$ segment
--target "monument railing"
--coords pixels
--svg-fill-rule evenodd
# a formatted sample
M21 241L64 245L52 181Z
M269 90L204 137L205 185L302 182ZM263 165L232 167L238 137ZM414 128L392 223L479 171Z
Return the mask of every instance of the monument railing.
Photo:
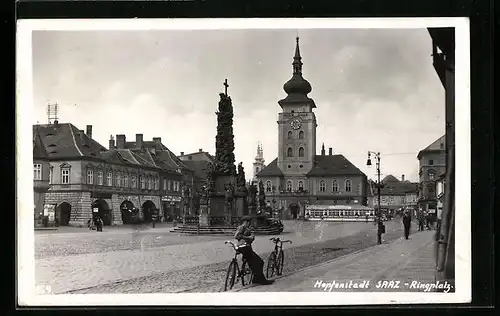
M198 216L188 215L186 215L184 224L187 225L197 225L199 220Z

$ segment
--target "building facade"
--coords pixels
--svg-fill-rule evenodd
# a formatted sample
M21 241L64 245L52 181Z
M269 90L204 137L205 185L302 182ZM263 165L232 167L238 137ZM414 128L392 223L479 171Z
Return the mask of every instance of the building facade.
M53 209L49 209L45 207L45 194L49 188L49 180L50 164L48 155L38 133L36 127L33 127L33 171L34 209L34 223L35 227L46 227L53 226L55 221Z
M194 177L194 171L187 166L162 143L161 137L153 137L152 141L145 141L142 134L135 134L135 141L127 141L125 134L116 135L116 146L113 148L118 151L122 156L127 157L134 161L134 155L141 158L140 162L160 169L160 211L161 217L166 220L170 220L176 217L178 218L193 213Z
M92 138L92 126L88 124L86 133L69 123L60 123L55 120L54 124L42 125L37 125L36 130L48 155L50 165L49 170L49 188L45 194L45 204L55 208L55 220L58 225L84 226L90 218L97 216L101 217L105 225L116 225L139 222L149 222L160 215L161 197L169 193L181 197L180 184L182 180L182 173L166 168L155 161L150 151L139 143L138 147L132 150L124 149L118 149L112 136L107 149ZM167 183L171 183L170 190Z
M419 189L418 206L420 210L426 213L437 214L438 201L436 191L436 182L439 176L446 172L446 147L445 136L442 136L424 149L419 152L417 158L419 161Z
M387 175L381 182L383 185L380 190L380 207L383 213L394 216L404 210L408 210L413 214L417 205L418 187L418 183L407 181L403 175L400 180L392 175ZM369 195L368 199L369 201L368 205L376 209L378 208L378 198L376 184L373 180L369 180Z
M257 174L257 179L263 182L269 206L282 210L282 218L300 218L304 216L304 212L306 204L367 204L367 176L341 154L333 154L331 147L327 156L323 144L320 156L316 154L316 134L317 122L314 110L316 106L315 101L307 96L312 90L310 83L302 77L302 64L299 46L299 40L297 37L293 67L293 76L283 87L288 96L278 102L283 111L278 114L278 157L271 162Z

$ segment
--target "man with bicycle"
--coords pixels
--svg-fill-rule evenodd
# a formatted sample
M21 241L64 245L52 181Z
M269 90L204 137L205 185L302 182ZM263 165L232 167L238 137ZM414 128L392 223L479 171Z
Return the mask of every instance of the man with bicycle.
M235 239L238 241L237 244L238 251L240 251L244 259L248 262L253 274L253 278L252 283L257 284L266 285L271 284L275 281L266 279L263 272L264 261L253 251L251 245L255 238L251 231L249 227L252 219L252 217L248 216L242 216L242 223L237 229L235 235Z

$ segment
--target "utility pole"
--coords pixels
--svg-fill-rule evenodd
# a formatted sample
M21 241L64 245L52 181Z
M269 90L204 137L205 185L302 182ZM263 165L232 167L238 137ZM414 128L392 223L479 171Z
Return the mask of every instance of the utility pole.
M380 191L383 186L380 178L381 174L380 169L380 162L381 156L380 152L376 152L368 151L367 167L372 165L371 159L371 155L375 156L376 164L377 181L376 185L377 191L377 209L376 213L377 235L377 243L380 244L382 243L381 239L381 235L385 232L385 227L382 222L381 215L381 195Z

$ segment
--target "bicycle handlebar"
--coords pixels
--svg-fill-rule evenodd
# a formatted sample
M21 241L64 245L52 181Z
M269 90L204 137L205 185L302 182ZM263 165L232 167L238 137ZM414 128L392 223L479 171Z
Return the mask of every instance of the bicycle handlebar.
M290 243L291 245L292 241L290 240L280 240L280 238L272 237L274 238L270 238L270 241L273 241L275 243L281 242L282 244L285 243Z
M231 245L234 249L236 252L236 248L237 249L235 244L231 241L225 241L225 244L229 244L227 243L231 244Z

